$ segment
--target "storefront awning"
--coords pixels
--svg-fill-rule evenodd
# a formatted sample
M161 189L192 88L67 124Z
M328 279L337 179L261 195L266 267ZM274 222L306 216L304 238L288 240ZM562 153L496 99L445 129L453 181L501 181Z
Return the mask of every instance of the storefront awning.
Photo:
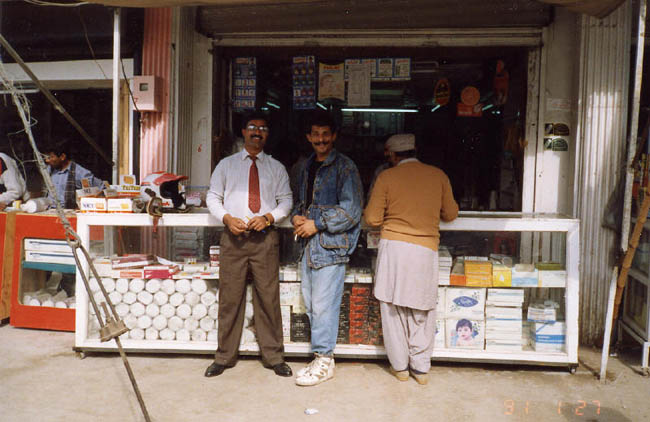
M215 6L219 7L265 5L298 4L304 5L312 3L316 3L327 4L331 7L336 7L337 2L341 7L344 3L357 4L363 2L346 2L335 0L330 1L314 0L86 0L90 3L102 4L107 6L148 8L153 7L198 6ZM564 7L575 12L582 13L600 18L604 18L621 5L625 0L535 0L540 2ZM446 5L447 1L432 0L428 2L430 7L435 8ZM472 4L478 4L478 2L467 0L463 1L465 8L470 9ZM376 2L367 2L374 3L377 8ZM490 2L493 3L502 3L500 2Z

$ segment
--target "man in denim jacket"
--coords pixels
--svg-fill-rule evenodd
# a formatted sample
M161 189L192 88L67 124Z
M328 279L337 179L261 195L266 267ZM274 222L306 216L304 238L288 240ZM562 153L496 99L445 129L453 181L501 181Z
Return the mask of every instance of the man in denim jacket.
M302 280L302 292L311 326L311 344L315 357L311 363L297 373L296 384L303 386L316 385L333 377L335 368L333 354L337 339L339 317L345 274L345 266L356 246L360 232L360 220L362 212L363 190L358 170L353 161L333 148L336 137L336 129L330 114L319 113L312 115L306 136L315 152L300 165L295 204L291 214L296 237L300 237L304 247L301 260Z

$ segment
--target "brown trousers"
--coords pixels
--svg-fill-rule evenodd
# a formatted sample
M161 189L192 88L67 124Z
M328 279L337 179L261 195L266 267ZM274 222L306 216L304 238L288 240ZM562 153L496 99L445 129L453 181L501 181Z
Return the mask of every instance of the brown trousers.
M219 297L218 326L218 348L215 355L215 362L227 366L234 366L237 360L245 313L246 277L249 267L253 276L253 301L255 330L263 361L267 365L272 366L283 362L284 347L279 295L279 234L271 227L264 232L248 232L236 237L226 228L221 237Z

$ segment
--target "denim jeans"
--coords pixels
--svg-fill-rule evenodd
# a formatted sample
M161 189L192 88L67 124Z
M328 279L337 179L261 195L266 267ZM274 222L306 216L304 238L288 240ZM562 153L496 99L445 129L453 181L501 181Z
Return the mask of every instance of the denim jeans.
M312 352L324 355L332 355L335 347L338 331L340 309L344 283L345 271L345 264L335 264L315 269L308 266L307 262L308 256L304 254L301 262L302 270L302 277L301 288L311 327L311 340Z

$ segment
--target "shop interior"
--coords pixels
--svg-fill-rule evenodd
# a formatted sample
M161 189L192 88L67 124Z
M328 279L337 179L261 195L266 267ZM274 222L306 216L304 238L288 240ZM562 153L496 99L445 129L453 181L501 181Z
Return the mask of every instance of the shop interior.
M462 48L452 49L410 48L320 48L307 50L283 48L232 48L220 50L224 61L231 64L238 57L256 57L256 107L269 112L271 128L266 151L279 160L290 170L298 160L312 152L305 138L303 123L311 110L296 110L293 103L292 61L295 56L315 56L315 63L334 64L353 58L410 58L410 76L401 80L371 80L371 105L362 107L349 107L344 99L320 98L315 107L331 111L340 129L335 147L354 160L358 167L366 194L378 167L385 163L382 144L393 134L406 132L415 133L419 160L442 168L448 175L461 210L486 211L521 211L521 192L523 169L523 145L521 141L525 122L527 94L527 50L520 48ZM230 137L221 144L220 152L222 156L235 151L244 110L235 110L228 116ZM457 103L461 102L461 94L466 86L478 89L478 113L465 117L458 114ZM448 80L449 94L447 99L436 100L436 85L443 77ZM226 104L232 104L232 93L229 87L220 87ZM370 108L376 111L363 111Z

